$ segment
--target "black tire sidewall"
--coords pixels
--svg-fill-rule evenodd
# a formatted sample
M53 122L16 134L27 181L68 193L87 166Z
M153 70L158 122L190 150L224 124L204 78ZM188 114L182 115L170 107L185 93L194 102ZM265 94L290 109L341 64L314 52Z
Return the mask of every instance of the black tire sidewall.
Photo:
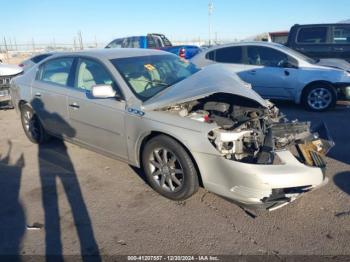
M188 198L192 195L197 191L199 186L197 172L193 162L191 158L182 145L173 139L165 135L161 135L151 139L146 145L142 153L142 166L148 182L155 191L167 198L178 201L183 200ZM165 148L173 153L176 157L180 163L183 169L184 173L184 179L182 187L179 191L175 192L170 192L166 191L159 187L159 186L153 178L150 170L148 160L153 151L157 147Z
M45 143L48 139L48 136L45 131L38 117L33 109L29 106L25 104L26 105L21 106L20 110L21 114L21 121L24 132L27 137L32 143L39 144ZM26 111L30 111L35 118L38 123L39 134L37 139L33 138L33 137L29 131L25 128L24 117L25 112L28 112Z
M319 83L321 84L314 84L307 87L306 88L303 92L302 101L303 106L309 111L318 112L323 112L335 107L337 100L337 94L334 88L330 85L323 83ZM311 107L308 102L308 97L311 91L317 88L324 88L328 90L329 90L332 95L332 100L329 106L323 109L316 109Z

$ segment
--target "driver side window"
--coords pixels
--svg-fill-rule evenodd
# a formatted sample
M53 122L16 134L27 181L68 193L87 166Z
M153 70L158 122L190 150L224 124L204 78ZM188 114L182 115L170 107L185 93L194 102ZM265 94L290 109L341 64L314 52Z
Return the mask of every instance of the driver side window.
M106 85L113 85L113 80L110 75L104 67L99 63L89 59L79 59L79 61L77 69L77 74L75 87L79 89L81 89L89 91L91 90L92 86L105 84Z
M284 53L274 49L266 47L256 46L248 46L247 49L247 64L252 65L257 65L271 67L282 67L292 60L295 60Z

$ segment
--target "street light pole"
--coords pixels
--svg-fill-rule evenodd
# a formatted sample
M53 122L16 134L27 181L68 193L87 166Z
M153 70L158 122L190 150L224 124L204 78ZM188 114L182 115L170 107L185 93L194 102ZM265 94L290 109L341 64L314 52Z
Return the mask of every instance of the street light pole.
M211 17L213 10L214 7L212 1L209 1L208 8L208 23L209 39L209 47L211 44L211 34L212 28L211 21Z

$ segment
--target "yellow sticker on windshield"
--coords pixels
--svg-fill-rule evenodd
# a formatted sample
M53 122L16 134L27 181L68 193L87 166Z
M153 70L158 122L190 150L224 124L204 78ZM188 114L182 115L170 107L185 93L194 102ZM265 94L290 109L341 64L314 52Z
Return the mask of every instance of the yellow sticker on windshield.
M148 71L152 71L157 69L152 65L150 64L145 64L144 66Z

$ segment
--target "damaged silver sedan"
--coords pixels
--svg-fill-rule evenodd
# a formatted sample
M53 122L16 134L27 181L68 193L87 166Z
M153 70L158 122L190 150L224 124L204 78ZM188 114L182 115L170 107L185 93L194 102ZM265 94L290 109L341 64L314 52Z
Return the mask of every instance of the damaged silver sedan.
M22 123L25 133L32 142L40 144L48 141L51 136L62 138L111 157L125 161L134 166L142 168L149 183L155 191L172 200L185 200L195 193L200 185L210 191L233 201L243 206L264 208L272 210L289 203L301 195L326 183L324 156L333 145L324 125L312 130L308 122L288 121L273 104L263 99L256 93L231 70L223 65L212 65L201 70L174 55L154 50L115 49L80 52L54 55L40 63L24 75L15 79L12 88L13 103L21 114Z

